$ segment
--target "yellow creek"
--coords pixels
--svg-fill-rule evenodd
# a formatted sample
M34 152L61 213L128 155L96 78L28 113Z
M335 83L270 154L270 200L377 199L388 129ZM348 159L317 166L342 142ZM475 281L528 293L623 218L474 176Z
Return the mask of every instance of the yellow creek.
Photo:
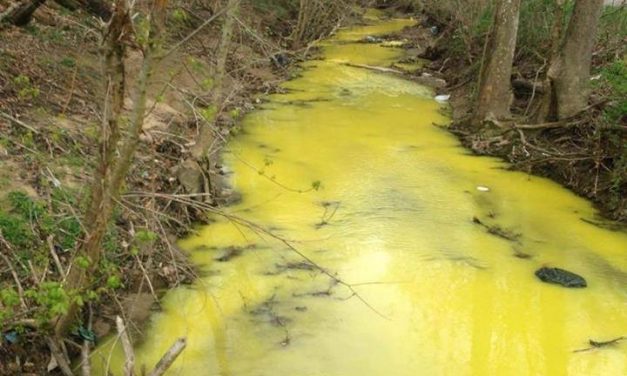
M261 108L246 117L239 134L224 155L233 189L242 194L242 201L224 210L238 220L215 216L213 224L200 229L198 234L180 242L203 273L195 285L170 291L164 298L162 312L154 314L136 351L137 363L151 368L177 337L187 337L189 345L167 375L273 376L558 375L627 375L627 342L583 352L573 351L589 347L588 340L607 341L627 334L627 233L601 229L581 219L595 219L591 204L548 180L506 170L506 164L495 159L471 156L443 126L448 122L430 89L396 77L345 64L349 63L387 66L403 56L403 49L353 42L366 36L389 33L414 23L410 20L387 20L343 31L323 45L325 60L304 62L302 76L283 85L290 93L270 96ZM569 289L539 281L533 273L542 266L560 267L584 276L589 284L586 289ZM110 339L94 357L94 369L102 374L107 362L112 373L121 374L123 359L121 349L107 350L116 339ZM284 243L260 230L268 230L352 287L354 291L312 267ZM242 225L242 220L254 222L256 230ZM485 225L473 223L474 216Z

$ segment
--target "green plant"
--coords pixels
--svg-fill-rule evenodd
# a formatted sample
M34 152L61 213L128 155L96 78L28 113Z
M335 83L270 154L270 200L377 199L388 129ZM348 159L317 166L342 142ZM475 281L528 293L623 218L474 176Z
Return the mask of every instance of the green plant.
M627 113L627 62L619 60L601 70L602 86L605 86L609 93L610 105L605 108L604 113L605 120L609 123L618 123Z
M207 123L213 123L214 120L217 113L217 110L215 106L211 105L210 106L200 109L199 112L200 114Z
M20 304L20 300L19 295L15 289L11 287L8 288L0 289L0 306L4 307L0 312L0 328L2 328L4 322L8 321L13 315L14 308Z
M35 316L37 320L43 323L59 315L66 313L70 303L70 296L59 282L45 282L25 292L25 297L32 299L38 305L38 310Z
M76 66L76 60L70 57L64 57L60 62L61 65L70 68L72 68Z
M188 17L187 13L184 9L180 8L176 8L178 9L173 10L171 16L174 21L182 23L183 22L187 21L189 17Z
M35 99L40 95L40 91L38 87L32 84L30 78L25 75L21 74L13 78L13 84L17 92L19 99Z
M14 246L20 248L28 248L32 246L35 240L28 222L21 217L13 214L0 211L0 230L4 239Z

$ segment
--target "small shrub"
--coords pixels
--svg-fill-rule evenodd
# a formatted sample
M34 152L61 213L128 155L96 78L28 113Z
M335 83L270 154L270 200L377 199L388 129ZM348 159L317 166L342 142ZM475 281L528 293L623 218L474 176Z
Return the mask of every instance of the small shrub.
M13 85L18 95L18 99L35 99L40 95L40 91L38 87L32 84L30 78L27 76L21 74L13 78Z

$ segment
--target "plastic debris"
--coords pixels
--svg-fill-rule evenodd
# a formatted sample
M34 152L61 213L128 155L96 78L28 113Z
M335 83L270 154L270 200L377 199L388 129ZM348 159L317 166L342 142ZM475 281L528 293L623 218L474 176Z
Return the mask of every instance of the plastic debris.
M16 331L12 330L5 333L4 333L3 337L6 342L10 344L14 344L18 342L19 339L18 334Z
M81 339L94 343L96 342L96 336L94 332L82 326L78 328L78 335Z
M450 95L438 95L434 98L437 102L442 103L444 103L449 101L450 97Z
M490 190L490 188L485 186L477 186L476 189L481 192L489 192Z

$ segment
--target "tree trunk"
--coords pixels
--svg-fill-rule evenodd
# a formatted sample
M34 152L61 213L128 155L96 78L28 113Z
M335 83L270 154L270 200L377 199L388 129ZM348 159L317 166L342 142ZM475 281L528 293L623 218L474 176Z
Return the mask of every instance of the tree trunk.
M224 81L226 74L226 65L228 54L231 48L231 43L233 28L237 14L240 0L229 0L227 4L227 9L224 24L222 28L222 35L217 54L217 58L214 73L214 81L212 97L212 105L215 106L216 116L219 114L224 101ZM205 156L212 142L212 135L211 124L205 122L201 128L199 137L191 152L194 159L199 160Z
M603 0L577 0L563 42L559 51L552 60L548 73L548 78L550 82L549 98L548 100L551 105L547 114L547 120L554 121L572 116L585 109L588 103L591 60L599 22L603 6Z
M299 9L298 18L296 26L292 34L292 48L300 48L302 43L304 39L305 30L309 21L309 17L311 5L311 0L300 0L300 4Z
M521 0L497 0L492 30L490 34L486 51L488 52L483 64L480 79L478 101L475 116L476 121L483 121L487 119L506 119L510 117L510 107L513 96L510 84L513 60L516 45L519 21L519 15Z
M108 2L101 0L84 0L84 6L87 11L91 14L97 16L103 20L107 21L111 18L112 14L111 8Z
M34 13L40 6L44 4L46 0L25 0L24 2L20 3L15 6L8 9L2 14L0 14L0 23L6 22L18 26L24 26L28 24L31 20Z
M105 59L107 79L106 96L104 112L105 118L99 166L95 174L90 205L85 217L86 232L84 240L78 252L78 256L85 257L89 262L88 268L82 268L73 263L66 280L65 287L67 291L80 294L90 287L91 279L96 271L103 253L102 243L115 203L118 198L125 178L129 170L139 143L139 136L142 130L146 110L147 88L151 78L155 58L160 48L165 19L167 0L156 0L151 13L151 26L148 45L144 54L144 59L135 94L128 132L119 149L119 156L115 157L119 137L119 126L124 96L124 68L123 63L125 36L132 28L129 11L126 7L126 0L118 0L115 14L109 29ZM56 338L61 338L68 332L75 320L80 307L74 300L65 315L61 316L55 325Z
M551 32L551 46L549 60L549 69L550 67L550 63L557 60L562 42L564 21L564 12L565 0L555 0L555 10L554 19ZM541 123L548 119L553 119L557 118L556 110L557 106L552 83L547 73L546 79L544 81L543 86L546 90L541 102L539 110L535 117L536 122Z
M201 125L199 134L194 145L191 150L191 156L180 164L177 175L179 180L189 194L206 194L201 197L201 201L209 202L216 193L216 189L211 182L211 162L208 155L209 150L215 139L213 128L215 117L213 119L204 119ZM215 109L215 116L219 115L224 105L224 82L226 75L226 65L229 52L231 48L233 30L239 7L240 0L228 0L224 23L222 29L222 35L217 54L216 65L213 71L214 84L212 95L212 105Z

